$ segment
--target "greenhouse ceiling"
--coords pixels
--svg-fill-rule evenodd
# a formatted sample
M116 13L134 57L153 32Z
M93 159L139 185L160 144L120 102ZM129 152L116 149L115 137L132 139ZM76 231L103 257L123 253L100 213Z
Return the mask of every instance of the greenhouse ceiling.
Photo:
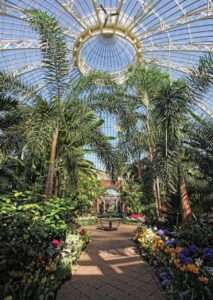
M213 52L213 0L108 0L0 0L0 69L14 73L24 81L35 86L44 95L48 92L43 79L43 71L41 65L41 58L38 35L30 26L23 11L30 8L40 9L56 17L64 31L70 55L70 79L73 80L81 74L86 74L92 70L109 72L117 80L123 80L128 66L133 63L152 63L169 72L172 78L177 78L187 75L192 67L197 65L200 57L208 52ZM205 100L200 103L210 114L213 110L211 102L212 94L211 90Z

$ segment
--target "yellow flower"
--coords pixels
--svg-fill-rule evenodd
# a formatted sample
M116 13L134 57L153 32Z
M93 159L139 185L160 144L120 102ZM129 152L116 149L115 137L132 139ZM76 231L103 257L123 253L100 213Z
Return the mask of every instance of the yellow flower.
M175 259L174 262L175 265L177 269L181 269L180 259L179 261L179 259Z
M175 252L178 253L180 253L183 249L183 248L178 246L178 247L175 248Z
M207 285L209 281L209 279L208 278L204 276L200 276L199 278L198 276L198 280L204 284L206 284Z
M186 271L190 272L194 274L199 274L199 268L194 264L190 264L186 265Z

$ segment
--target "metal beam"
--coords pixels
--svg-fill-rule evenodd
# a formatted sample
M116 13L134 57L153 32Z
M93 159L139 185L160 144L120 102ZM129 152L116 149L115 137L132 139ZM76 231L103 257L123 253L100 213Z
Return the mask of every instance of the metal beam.
M97 1L96 0L92 0L93 6L95 10L98 22L98 23L101 29L101 21L98 8L97 5Z
M12 14L13 10L18 11L20 10L17 8L12 9L14 10L8 9L7 8L6 12L2 12L2 14L0 10L0 15L6 16L20 21L27 22L27 19L25 15L19 17ZM76 38L76 33L71 31L69 28L63 28L64 35L73 40L77 39ZM28 22L27 25L29 25Z
M80 15L75 11L74 10L73 8L74 2L73 0L66 0L58 1L60 0L55 0L68 14L72 16L75 21L85 30L87 30L87 24L85 24L82 20Z
M213 44L175 44L170 43L166 44L154 44L151 46L147 46L145 49L146 52L152 52L165 51L182 52L180 51L189 52L213 52Z
M7 11L6 10L6 5L5 0L0 0L0 13L3 12Z
M24 49L38 49L40 48L39 41L37 40L0 40L0 50L7 50Z
M25 21L24 18L25 17L19 17L12 14L12 11L9 11L7 8L7 10L3 12L2 10L2 13L0 9L0 16L5 16L21 21Z
M5 2L4 0L0 0L1 1L3 1L2 10L0 5L0 15L4 15L11 14L15 13L15 14L19 13L19 14L23 13L24 15L24 10L21 8L14 5L12 5L10 4ZM21 17L17 17L13 15L14 18L18 18L22 19Z
M150 59L152 58L148 59L147 58L143 60L145 61L145 63L156 65L169 69L173 69L173 70L181 72L185 74L190 74L191 70L189 68L182 66L184 65L177 64L171 61L165 61L167 60L161 61L157 59Z
M1 13L1 9L0 11L0 15L4 15L9 17L12 18L16 19L20 21L27 22L27 17L23 9L17 6L13 5L7 4L6 9L7 10ZM62 28L63 31L66 36L72 39L76 39L76 33L70 30L72 29L69 28ZM13 15L14 11L17 15L18 12L20 15L20 16Z
M165 26L158 27L160 26L158 25L156 25L145 30L145 32L139 33L134 33L138 36L142 36L142 38L143 40L149 37L159 33L167 32L173 30L182 25L185 25L194 22L198 20L208 19L209 18L213 18L213 9L209 10L208 6L206 6L201 9L192 11L171 22Z
M91 36L94 36L102 34L101 33L109 35L113 34L114 32L113 24L107 26L103 28L101 28L98 26L92 28L87 32L83 32L77 39L73 48L73 58L75 66L77 66L81 71L82 63L80 60L80 50L83 44L85 44L89 38L90 40ZM125 30L125 28L121 27L116 27L116 31L115 31L117 35L123 38L125 37L131 44L134 47L136 51L136 56L137 60L141 62L142 60L143 55L143 51L142 46L139 40L132 34L131 34L127 36Z
M128 33L141 22L145 19L144 18L150 14L150 12L152 12L154 8L159 2L159 0L154 0L156 1L151 0L144 2L146 1L142 0L140 2L143 8L143 13L139 13L137 17L131 22L127 28L127 33Z
M118 15L116 17L115 24L112 26L116 29L119 19L122 7L123 7L124 1L125 0L120 0L119 3L117 11Z
M40 70L42 70L42 66L40 64L40 66L33 68L18 74L17 76L16 74L17 77L26 75L27 74Z
M38 64L38 62L30 65L28 64L23 66L17 70L13 72L12 71L13 75L18 76L24 75L26 73L30 72L39 68L41 68L41 63L39 62Z

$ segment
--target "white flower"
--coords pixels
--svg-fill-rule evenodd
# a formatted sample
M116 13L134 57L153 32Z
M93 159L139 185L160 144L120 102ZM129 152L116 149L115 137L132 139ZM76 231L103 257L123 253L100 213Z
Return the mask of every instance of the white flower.
M195 260L195 264L199 267L202 266L203 262L204 261L200 258L198 258Z

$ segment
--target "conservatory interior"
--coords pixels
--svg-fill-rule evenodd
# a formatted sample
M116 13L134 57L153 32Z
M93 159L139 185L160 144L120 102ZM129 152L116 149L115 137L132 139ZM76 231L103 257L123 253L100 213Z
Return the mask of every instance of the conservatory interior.
M0 300L161 300L213 300L213 0L0 0Z

